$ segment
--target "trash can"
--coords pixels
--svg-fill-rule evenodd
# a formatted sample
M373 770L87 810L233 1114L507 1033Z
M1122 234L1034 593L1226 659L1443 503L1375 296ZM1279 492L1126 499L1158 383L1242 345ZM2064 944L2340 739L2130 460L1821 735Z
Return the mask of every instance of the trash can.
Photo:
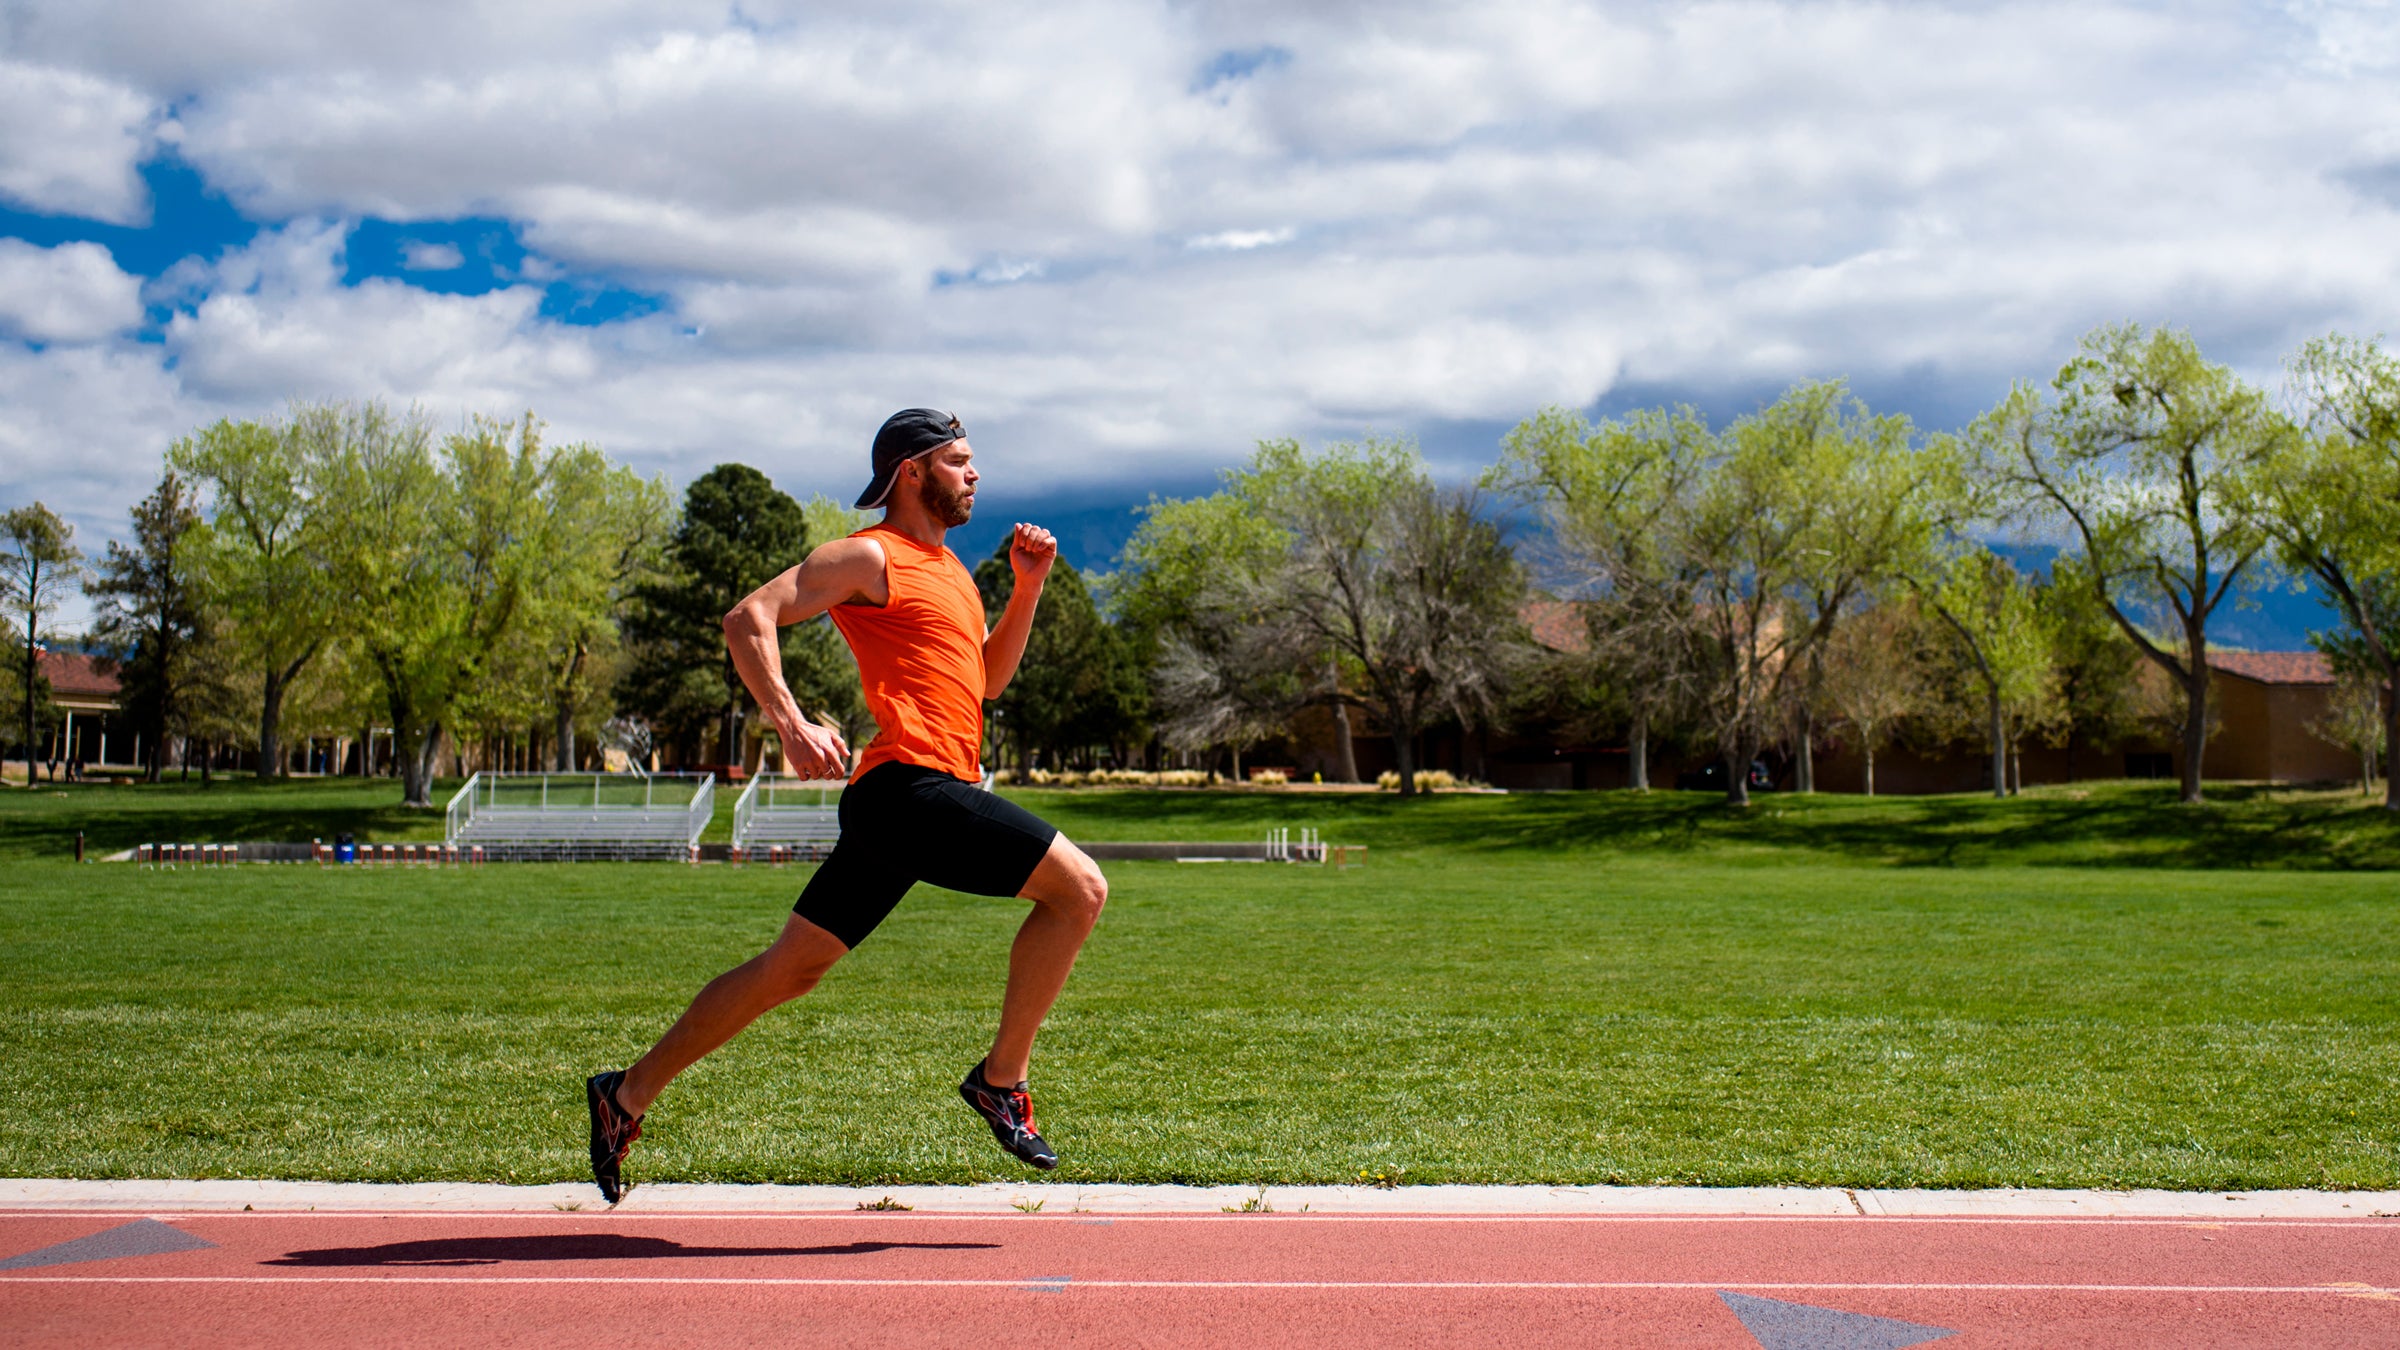
M357 859L356 843L353 835L345 833L337 835L334 851L334 858L337 863L354 863Z

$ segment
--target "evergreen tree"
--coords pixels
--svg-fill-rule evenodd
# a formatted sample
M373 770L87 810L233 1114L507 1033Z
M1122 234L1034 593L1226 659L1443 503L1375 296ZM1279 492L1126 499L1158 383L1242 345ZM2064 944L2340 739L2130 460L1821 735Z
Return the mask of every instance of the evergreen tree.
M164 764L164 743L170 735L189 735L197 647L209 624L201 590L177 560L177 550L201 521L193 488L171 468L156 487L132 512L133 546L111 541L98 578L87 589L101 602L94 635L113 649L126 710L147 751L146 776L155 783Z
M1018 672L994 706L994 719L1013 750L1020 773L1030 766L1030 754L1039 751L1056 763L1096 745L1119 745L1140 723L1146 698L1141 673L1127 638L1101 616L1083 579L1063 558L1052 566ZM974 569L989 623L996 623L1014 591L1014 574L1009 561L1011 541L1005 538L991 557Z
M623 700L671 735L690 737L715 721L719 731L717 763L735 764L741 760L741 724L749 699L725 643L722 624L724 614L759 586L803 560L810 542L803 506L751 466L723 463L694 481L687 489L682 516L667 544L663 575L634 587L626 628L634 653L618 691ZM794 643L786 629L787 655Z

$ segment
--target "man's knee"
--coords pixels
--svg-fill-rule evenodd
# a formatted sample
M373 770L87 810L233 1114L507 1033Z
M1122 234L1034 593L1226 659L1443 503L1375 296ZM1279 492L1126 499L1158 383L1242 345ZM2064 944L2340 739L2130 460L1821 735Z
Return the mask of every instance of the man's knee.
M1058 914L1087 928L1097 922L1108 896L1108 881L1098 866L1079 849L1066 845L1045 861L1055 865L1050 883L1032 898Z
M818 926L795 916L775 942L759 958L776 990L785 999L797 997L810 991L847 951L840 941Z

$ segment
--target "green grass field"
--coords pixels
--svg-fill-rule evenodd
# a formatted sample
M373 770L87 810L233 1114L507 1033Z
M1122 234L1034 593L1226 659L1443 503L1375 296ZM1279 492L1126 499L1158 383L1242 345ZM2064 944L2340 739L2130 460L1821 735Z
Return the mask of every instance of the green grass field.
M2186 811L2158 784L2014 800L1769 798L1745 814L1684 793L1433 798L1134 792L1025 793L1023 799L1083 838L1256 838L1270 825L1313 826L1373 848L1369 866L1345 872L1263 865L1111 864L1113 901L1036 1057L1040 1110L1070 1181L1458 1181L2233 1187L2399 1187L2400 825L2339 795L2244 792ZM701 982L767 940L804 876L799 870L632 865L164 870L55 862L76 827L111 849L148 838L438 837L439 819L393 807L391 784L48 789L1 799L0 1174L551 1180L583 1175L580 1077L638 1052ZM637 1180L960 1181L1019 1175L951 1091L987 1037L1018 905L922 889L813 996L773 1014L686 1078L655 1109L630 1169Z

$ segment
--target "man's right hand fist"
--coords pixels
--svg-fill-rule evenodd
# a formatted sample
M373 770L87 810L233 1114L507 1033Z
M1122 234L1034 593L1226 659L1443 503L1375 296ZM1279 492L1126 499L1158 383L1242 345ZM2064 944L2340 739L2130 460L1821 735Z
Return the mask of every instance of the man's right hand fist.
M843 738L834 728L795 715L787 719L778 718L778 732L783 744L786 771L804 779L830 779L844 777L850 753Z

